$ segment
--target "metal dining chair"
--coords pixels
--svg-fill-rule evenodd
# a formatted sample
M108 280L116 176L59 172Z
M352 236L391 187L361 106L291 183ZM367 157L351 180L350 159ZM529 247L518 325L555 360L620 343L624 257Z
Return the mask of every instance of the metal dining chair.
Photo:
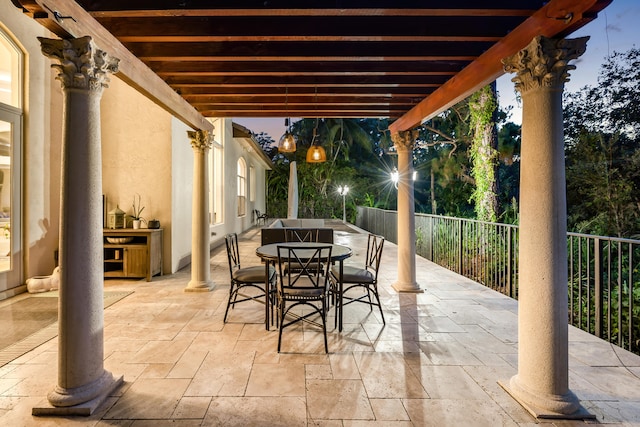
M285 328L316 315L320 315L324 337L325 352L328 353L326 324L329 269L332 249L331 245L314 245L299 247L281 245L277 247L278 253L279 280L277 284L277 307L279 320L278 353L281 349L282 333ZM285 317L295 308L308 307L311 311L301 315L293 312L285 322Z
M256 224L260 225L259 224L261 220L264 226L265 224L266 226L266 222L268 218L268 217L267 213L262 213L257 209L255 209L253 210L256 222Z
M230 284L229 296L223 322L226 323L230 306L232 309L235 304L251 300L257 300L265 296L264 304L269 304L266 298L272 298L275 291L275 282L277 278L276 269L272 266L268 265L268 279L265 277L267 268L261 266L241 267L241 259L238 246L238 238L236 233L230 233L225 236L225 240L228 258L231 283ZM264 293L251 296L242 294L241 291L247 288L256 288ZM273 318L273 315L269 316L269 311L267 306L265 309L265 325L268 329L269 323L269 317ZM240 295L241 299L237 299ZM270 304L272 308L274 304Z
M351 266L346 263L343 267L343 288L341 293L339 289L339 277L340 273L338 268L334 266L331 270L331 293L338 299L337 304L339 303L341 311L346 305L357 302L368 304L371 310L376 305L379 309L383 324L386 323L384 317L379 295L377 284L378 273L385 239L381 236L369 233L365 263L363 267ZM367 291L359 296L351 295L344 295L349 291L356 288L363 288ZM338 313L336 313L336 326L338 321ZM373 294L375 301L370 297Z
M318 228L286 228L285 231L285 236L286 242L318 242L319 230Z

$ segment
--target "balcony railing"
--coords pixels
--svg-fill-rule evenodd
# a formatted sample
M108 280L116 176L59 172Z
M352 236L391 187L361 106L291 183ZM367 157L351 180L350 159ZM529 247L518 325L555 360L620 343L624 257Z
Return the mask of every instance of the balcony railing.
M568 271L569 323L628 350L640 355L640 241L628 239L568 233ZM419 255L488 287L516 299L518 295L518 253L519 231L518 226L423 214L416 214L416 251ZM372 208L358 207L357 226L368 231L385 236L389 241L397 243L397 212Z

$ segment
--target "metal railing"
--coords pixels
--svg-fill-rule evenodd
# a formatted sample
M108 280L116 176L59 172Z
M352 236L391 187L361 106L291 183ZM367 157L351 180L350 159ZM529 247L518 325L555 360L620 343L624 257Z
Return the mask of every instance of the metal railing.
M569 323L577 327L640 355L640 241L620 238L568 233L568 271ZM416 254L515 299L518 297L518 254L519 232L518 226L416 213ZM380 235L397 244L397 212L358 206L356 226Z

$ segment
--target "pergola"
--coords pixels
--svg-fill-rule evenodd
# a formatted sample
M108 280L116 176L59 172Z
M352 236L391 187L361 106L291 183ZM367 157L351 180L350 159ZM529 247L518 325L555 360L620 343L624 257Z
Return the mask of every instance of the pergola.
M110 57L119 59L118 76L196 131L189 134L194 148L198 148L194 170L201 171L207 146L206 132L213 128L205 117L387 117L394 120L389 128L398 153L398 279L393 287L399 292L420 292L415 270L415 237L411 154L415 140L413 128L497 78L505 69L515 73L514 83L523 100L520 220L519 371L504 388L537 417L582 418L587 416L568 386L567 324L566 219L561 95L572 61L584 52L586 39L566 40L566 36L595 18L613 0L489 0L481 2L469 0L425 1L389 0L318 2L279 1L129 0L95 1L83 0L11 0L61 39L74 40L73 44L61 44L56 40L43 42L44 54L64 63L66 54L82 56L90 35L95 45ZM86 405L120 383L103 370L102 357L83 343L65 343L62 325L60 354L63 379L49 399L54 408ZM192 270L203 270L198 287L207 291L208 253L206 211L194 209L194 239L201 249L193 251ZM85 90L87 99L80 97L75 86L66 99L67 119L83 125L99 122L99 110L92 110L91 89ZM88 58L72 58L89 66L87 76L95 79L101 89L101 72L116 71L115 62L105 68L104 57L93 62ZM100 141L88 128L85 135L69 132L64 143L99 150ZM102 286L100 274L94 282L68 285L73 291L87 293ZM61 283L61 312L73 310L64 304L65 283ZM88 224L86 230L74 230L90 239L95 231ZM86 177L75 177L80 185L92 180L91 169ZM85 320L92 323L91 309L82 307ZM63 194L62 206L81 203L81 199L65 200ZM72 367L74 361L87 369L78 374ZM66 74L62 88L74 82ZM74 67L58 67L62 75ZM91 324L93 331L103 325Z
M397 0L359 1L257 1L235 0L224 1L130 0L95 1L85 0L12 0L60 38L91 35L97 45L121 60L118 75L195 128L203 127L202 117L388 117L396 120L391 127L392 131L408 130L474 92L503 74L502 59L521 50L536 36L564 37L592 20L612 0L492 0L480 2L472 0L425 1Z

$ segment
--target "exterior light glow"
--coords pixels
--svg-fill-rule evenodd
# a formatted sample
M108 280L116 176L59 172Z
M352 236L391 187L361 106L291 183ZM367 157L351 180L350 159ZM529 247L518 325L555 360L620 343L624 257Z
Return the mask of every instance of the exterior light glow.
M346 185L340 185L342 186L338 186L337 190L340 195L342 195L343 201L343 222L346 223L346 196L349 191L349 187Z

